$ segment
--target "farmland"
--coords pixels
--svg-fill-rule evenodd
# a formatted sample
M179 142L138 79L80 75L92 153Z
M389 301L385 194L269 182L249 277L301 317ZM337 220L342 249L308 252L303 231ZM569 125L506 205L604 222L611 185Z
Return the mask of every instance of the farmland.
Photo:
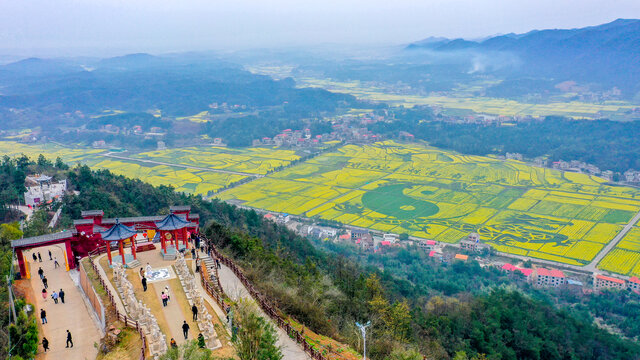
M391 142L383 142L365 146L348 145L284 170L224 192L218 197L248 206L309 217L331 220L354 226L454 243L472 232L480 233L481 239L500 251L575 265L586 265L640 209L640 191L631 188L606 186L603 179L586 175L532 167L516 161L505 161L488 157L462 155L417 144L408 145Z
M297 79L299 86L319 87L335 92L345 93L353 95L360 99L385 102L393 105L409 107L417 105L429 105L442 107L444 112L450 115L466 115L472 112L506 116L526 115L537 116L559 115L576 118L597 118L604 115L612 119L625 119L625 112L635 107L635 105L622 101L610 101L600 104L589 103L576 101L567 101L561 98L549 103L526 103L508 99L498 98L492 98L468 94L468 88L451 95L412 95L391 93L384 89L371 86L359 81L337 81L307 77Z
M629 231L615 247L604 258L598 265L600 269L625 275L634 276L640 276L640 227L636 226Z
M224 170L257 174L265 174L277 168L288 165L292 161L300 159L296 152L291 150L284 150L265 148L244 148L240 149L220 147L205 147L203 146L153 151L131 155L135 158L184 165L210 168L211 169Z

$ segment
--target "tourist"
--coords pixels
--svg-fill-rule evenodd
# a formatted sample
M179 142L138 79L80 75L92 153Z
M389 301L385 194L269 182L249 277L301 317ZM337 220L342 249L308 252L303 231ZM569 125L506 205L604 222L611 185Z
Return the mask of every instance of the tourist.
M204 337L201 332L198 336L198 344L199 348L205 348L205 341Z
M54 260L52 258L52 254L50 250L48 250L48 253L50 260Z
M140 276L143 277L145 276L145 272L143 267L141 267L140 270Z
M42 341L42 345L45 353L49 350L49 341L45 338L47 337L43 337Z
M196 305L195 306L195 302L191 308L193 316L193 321L196 321L198 318L198 309Z
M37 258L36 253L32 253L32 256L35 263L37 260Z
M170 342L170 346L173 348L177 348L178 347L177 343L174 338L171 338Z
M42 322L42 324L46 324L47 322L46 315L46 311L43 309L41 309L40 315Z
M142 277L141 282L143 287L143 291L146 292L147 290L147 280L145 276L143 274Z
M192 259L195 259L196 257L196 253L195 248L192 248L191 251Z
M47 298L47 293L46 289L43 288L42 291L42 296L44 300L45 302Z
M164 292L164 290L161 294L161 296L163 307L166 307L167 305L167 296Z
M39 266L38 273L41 279L43 279L44 275L44 272L42 268L40 267Z
M39 263L40 262L42 262L42 259L40 254L38 251L37 255Z
M58 295L56 291L54 290L51 296L52 296L52 300L53 299L55 304L58 304Z
M185 338L185 340L189 338L188 337L189 326L185 320L183 323L182 327L183 331L183 334Z
M165 287L164 291L167 296L167 301L170 301L170 294L168 285L166 286Z
M60 299L63 304L65 303L64 298L65 293L64 292L61 288L60 291L59 290L58 295Z
M215 261L218 269L221 269L221 266L219 258L216 258Z
M150 264L148 262L145 269L145 276L148 275L150 276L151 274L152 268Z
M195 261L195 272L199 272L199 258L196 258Z
M54 268L56 268L60 266L58 262L56 257L54 257Z
M72 336L69 330L65 330L67 331L66 346L68 349L70 343L72 345L69 347L73 348L73 345Z
M48 280L45 275L42 279L43 284L45 289L49 288L48 287Z

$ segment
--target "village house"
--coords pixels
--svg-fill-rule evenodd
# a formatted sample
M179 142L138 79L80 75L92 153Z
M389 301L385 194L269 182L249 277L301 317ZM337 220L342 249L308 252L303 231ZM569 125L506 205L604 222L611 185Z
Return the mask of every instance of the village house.
M629 289L637 292L640 291L640 279L637 277L633 276L626 281L627 288Z
M566 278L565 274L561 271L556 269L549 270L544 268L538 268L534 270L532 279L535 285L541 287L558 287L566 283Z
M351 240L355 242L356 240L360 239L366 234L368 234L368 231L359 229L354 229L350 231Z
M594 278L594 289L598 290L606 288L623 289L626 287L625 281L621 279L616 278L603 275L596 275Z
M27 206L33 207L56 200L63 198L67 189L67 180L61 180L55 183L52 182L52 177L45 175L26 176L27 190L24 194L24 199Z
M480 242L480 238L479 234L475 233L470 233L467 238L460 241L460 248L464 250L479 252L485 250L490 250L490 245L486 244Z
M430 251L434 250L437 244L438 243L434 240L422 240L418 242L418 246L426 251Z

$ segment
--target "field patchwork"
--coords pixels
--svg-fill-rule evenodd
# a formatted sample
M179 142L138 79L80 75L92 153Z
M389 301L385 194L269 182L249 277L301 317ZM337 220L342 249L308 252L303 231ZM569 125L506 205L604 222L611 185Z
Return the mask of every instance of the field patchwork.
M389 141L362 146L348 145L295 166L221 193L218 198L249 206L297 215L337 221L349 225L454 243L474 232L479 233L482 241L490 244L500 251L577 265L588 264L640 209L640 190L606 185L603 179L587 175L534 167L515 161L505 161L489 157L462 155L417 144L402 144Z

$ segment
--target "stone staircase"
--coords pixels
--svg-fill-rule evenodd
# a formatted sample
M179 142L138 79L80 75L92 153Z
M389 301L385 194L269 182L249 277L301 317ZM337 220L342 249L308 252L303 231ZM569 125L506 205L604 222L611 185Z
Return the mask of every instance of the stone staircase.
M214 287L217 292L222 293L222 289L219 288L218 273L218 269L217 269L215 260L206 254L204 254L204 255L200 257L200 261L204 262L205 265L207 269L208 275L210 276L210 280Z
M141 267L141 262L139 260L135 259L135 260L128 262L126 265L127 268L136 268Z

